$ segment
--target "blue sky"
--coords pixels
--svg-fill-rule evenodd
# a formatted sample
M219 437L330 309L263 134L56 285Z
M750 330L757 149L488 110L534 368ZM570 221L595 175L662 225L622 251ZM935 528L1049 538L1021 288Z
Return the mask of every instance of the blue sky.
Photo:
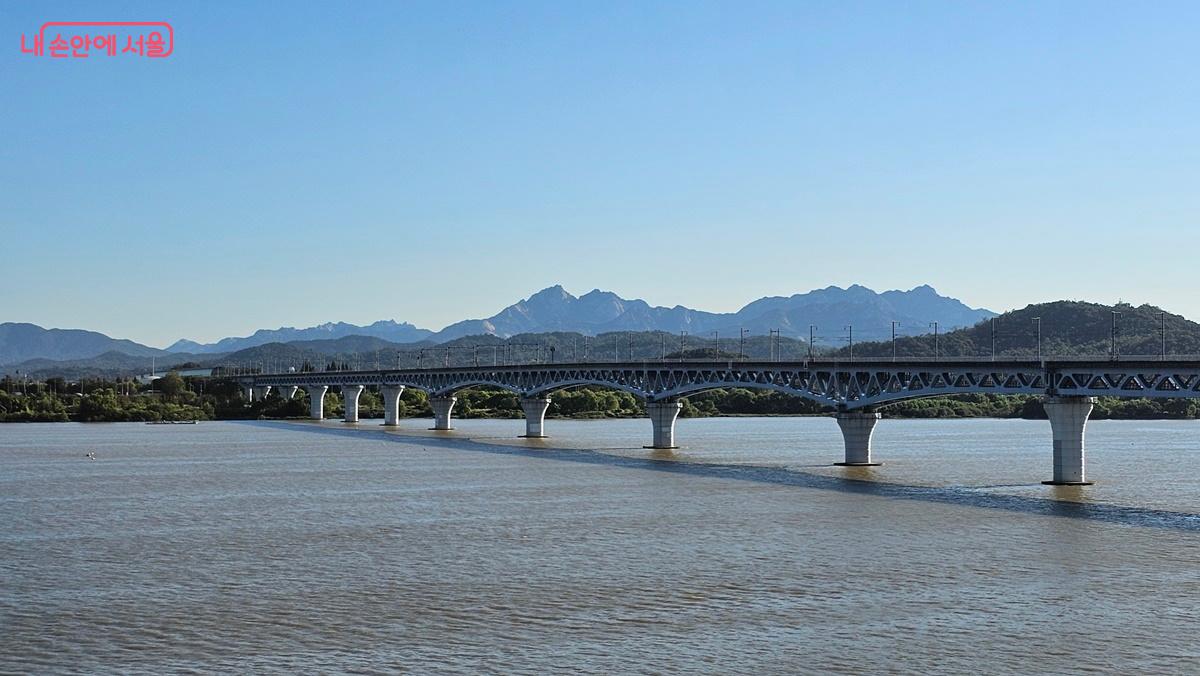
M392 318L435 329L457 319L489 315L508 303L556 282L579 294L598 287L657 303L728 312L757 297L856 283L883 290L927 283L974 306L1000 310L1051 299L1151 302L1199 320L1200 168L1200 3L1041 2L1037 3L571 3L47 3L0 4L0 263L3 267L0 320L94 329L159 346L181 337L209 340L267 327ZM19 38L49 20L168 20L176 29L177 51L169 58L38 59L19 53Z

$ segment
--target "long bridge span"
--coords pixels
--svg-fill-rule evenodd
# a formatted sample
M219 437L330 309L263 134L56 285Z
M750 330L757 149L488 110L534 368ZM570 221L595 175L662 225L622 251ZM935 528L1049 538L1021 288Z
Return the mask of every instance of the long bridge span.
M1085 425L1097 396L1168 398L1200 398L1200 360L1147 359L963 360L944 358L895 360L715 361L658 361L587 363L559 363L258 374L237 377L247 400L268 397L272 390L289 399L301 388L310 395L312 419L324 418L324 394L338 386L345 400L345 422L358 422L358 398L366 387L379 388L384 400L385 426L399 425L398 404L405 387L426 391L435 419L434 430L450 430L456 392L480 386L499 388L518 394L526 419L526 437L545 437L545 414L553 391L585 386L603 387L626 391L644 400L653 431L651 448L676 448L675 423L682 406L678 398L707 390L733 387L775 390L817 402L833 410L844 439L844 466L874 466L871 441L883 405L908 399L974 393L1041 395L1051 427L1053 470L1049 485L1086 485L1085 460Z

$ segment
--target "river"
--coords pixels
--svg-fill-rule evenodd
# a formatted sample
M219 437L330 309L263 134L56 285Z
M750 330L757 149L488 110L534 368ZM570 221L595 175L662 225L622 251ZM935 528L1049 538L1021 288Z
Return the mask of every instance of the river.
M829 418L680 419L675 452L650 451L648 420L547 421L548 440L524 440L522 420L457 420L454 433L426 432L429 420L406 420L399 432L382 432L377 420L359 423L207 422L196 425L60 424L0 425L0 672L156 673L205 671L611 673L1127 672L1197 673L1200 658L1200 423L1094 421L1088 424L1088 473L1095 487L1050 487L1050 429L1045 420L882 420L874 437L878 468L834 468L842 453L838 426Z

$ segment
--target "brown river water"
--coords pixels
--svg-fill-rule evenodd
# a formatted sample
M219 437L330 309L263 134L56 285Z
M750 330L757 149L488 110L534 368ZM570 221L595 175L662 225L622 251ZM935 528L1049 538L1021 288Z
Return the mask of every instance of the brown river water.
M830 418L729 418L679 421L676 452L649 451L649 421L547 421L548 440L523 440L523 420L457 420L454 433L427 432L428 420L406 420L399 432L383 432L378 424L213 422L189 426L46 424L0 426L0 673L306 672L409 673L1200 673L1200 422L1093 422L1088 425L1089 476L1099 484L1085 488L1049 487L1051 430L1044 420L882 420L874 437L878 468L833 468L841 453L841 436Z

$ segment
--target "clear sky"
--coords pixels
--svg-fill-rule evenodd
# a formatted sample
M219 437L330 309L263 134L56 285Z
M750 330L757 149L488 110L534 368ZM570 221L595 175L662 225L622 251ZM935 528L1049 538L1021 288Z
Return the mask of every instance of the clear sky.
M757 297L858 282L879 290L928 284L971 305L1000 310L1051 299L1151 302L1200 320L1200 3L1190 2L728 2L440 2L0 3L0 320L93 329L163 347L181 336L205 341L267 327L392 318L435 329L461 318L485 316L554 282L578 294L599 287L659 304L728 312ZM168 20L176 28L176 52L169 58L38 59L20 53L20 36L51 20Z

